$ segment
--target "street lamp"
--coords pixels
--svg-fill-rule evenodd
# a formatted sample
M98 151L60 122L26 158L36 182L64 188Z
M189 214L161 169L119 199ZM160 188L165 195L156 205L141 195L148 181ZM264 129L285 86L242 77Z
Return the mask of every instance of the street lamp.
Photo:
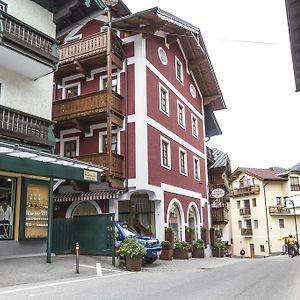
M299 245L298 230L297 225L297 221L296 217L295 208L294 201L290 199L288 199L289 203L292 204L294 216L295 225L295 229L296 235L297 245Z

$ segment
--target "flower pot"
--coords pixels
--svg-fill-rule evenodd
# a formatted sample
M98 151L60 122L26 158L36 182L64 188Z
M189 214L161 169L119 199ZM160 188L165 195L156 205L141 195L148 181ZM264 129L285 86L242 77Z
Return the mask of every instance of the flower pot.
M222 248L213 248L212 251L213 257L224 257L224 249Z
M188 250L180 249L174 249L174 251L173 258L176 259L188 259Z
M129 257L131 256L126 256L125 259L126 269L129 271L141 271L143 256L137 256Z
M173 256L173 249L168 249L170 250L164 249L163 248L159 257L160 259L165 260L172 260Z
M192 257L195 258L203 258L205 257L204 253L204 249L202 248L195 248L194 246L192 253Z
M173 248L174 244L174 232L171 232L165 231L165 240L170 242L171 244L171 248Z

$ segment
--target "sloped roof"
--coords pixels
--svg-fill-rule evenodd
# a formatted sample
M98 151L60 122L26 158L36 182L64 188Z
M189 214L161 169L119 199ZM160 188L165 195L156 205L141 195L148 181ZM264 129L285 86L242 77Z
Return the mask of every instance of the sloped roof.
M217 168L222 168L227 166L229 159L227 154L218 149L214 148L212 149L213 153L213 157L215 162L214 163L210 168L210 169Z
M287 179L280 176L278 175L287 174L288 170L281 169L281 170L271 168L267 169L258 168L254 168L238 167L234 172L232 176L234 178L236 178L239 174L244 173L250 176L256 177L257 178L261 180L281 181L286 181Z

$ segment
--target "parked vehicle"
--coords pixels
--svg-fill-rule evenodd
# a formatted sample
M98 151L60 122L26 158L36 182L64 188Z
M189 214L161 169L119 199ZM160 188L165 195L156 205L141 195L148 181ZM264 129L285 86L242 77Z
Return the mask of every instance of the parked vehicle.
M150 264L154 262L158 258L158 254L159 254L162 248L160 244L158 239L149 236L139 235L139 233L129 226L126 222L122 221L116 221L115 224L116 239L117 243L121 243L127 237L137 238L141 245L143 245L146 251L145 252L144 259L144 263L148 263Z

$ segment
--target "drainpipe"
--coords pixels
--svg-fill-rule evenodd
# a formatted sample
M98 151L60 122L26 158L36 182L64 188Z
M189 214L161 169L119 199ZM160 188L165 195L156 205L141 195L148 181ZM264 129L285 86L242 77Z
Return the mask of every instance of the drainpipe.
M264 200L265 206L266 223L267 230L267 234L268 248L269 256L271 256L270 238L269 225L268 211L267 207L266 194L265 188L268 183L263 183Z
M125 190L127 193L128 189L128 62L126 57L125 62L125 85L124 89L125 99Z

